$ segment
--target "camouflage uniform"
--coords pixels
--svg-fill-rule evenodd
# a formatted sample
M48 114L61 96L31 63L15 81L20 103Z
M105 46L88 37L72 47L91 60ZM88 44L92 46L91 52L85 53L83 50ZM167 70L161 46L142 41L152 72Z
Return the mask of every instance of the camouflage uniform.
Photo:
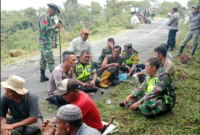
M134 103L138 101L142 102L141 103L140 107L139 105L139 110L144 114L148 116L150 115L154 115L159 113L162 112L172 109L174 105L176 98L175 88L172 85L173 80L172 79L168 73L161 69L160 68L157 72L156 79L157 77L158 81L155 85L155 86L151 92L147 92L149 81L154 77L148 74L145 80L142 84L142 85L135 89L132 93L134 96L134 98L132 98L132 102L128 104L130 106Z
M105 57L105 56L110 55L112 55L112 49L109 49L108 47L104 47L106 48L103 48L100 56L98 61L99 63L103 63L103 61Z
M52 72L54 68L55 62L53 54L52 43L53 37L53 33L55 29L55 26L54 26L51 18L49 13L48 12L44 12L39 18L38 24L39 40L40 49L41 53L40 68L41 70L45 70L46 68L46 63L48 63L49 68L50 72Z

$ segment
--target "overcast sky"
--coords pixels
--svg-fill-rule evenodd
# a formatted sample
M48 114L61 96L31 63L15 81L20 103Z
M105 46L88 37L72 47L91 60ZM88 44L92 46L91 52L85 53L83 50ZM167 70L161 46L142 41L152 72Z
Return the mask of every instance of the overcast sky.
M47 7L46 3L53 3L62 7L63 3L64 2L67 0L1 0L1 10L20 10L30 7L34 7L32 8L37 9L42 6ZM78 4L79 3L87 5L90 5L92 1L99 2L101 6L104 6L106 4L106 0L78 0ZM187 5L188 0L165 0L166 1L174 2L176 1L180 3L184 6L188 6ZM160 2L165 1L163 0L159 0ZM123 0L126 1L132 1L130 0ZM137 0L140 1L142 0Z

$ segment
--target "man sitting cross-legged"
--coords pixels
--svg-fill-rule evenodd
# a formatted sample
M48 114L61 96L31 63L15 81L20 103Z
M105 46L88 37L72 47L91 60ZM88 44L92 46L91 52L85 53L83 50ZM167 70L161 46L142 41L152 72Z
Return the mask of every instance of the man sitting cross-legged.
M138 71L138 69L139 67L142 71L145 67L145 65L143 64L139 64L139 53L135 50L132 48L132 43L128 43L124 45L124 50L122 55L126 64L120 68L120 70L128 73L127 76L128 79L133 73L138 72L141 70Z
M69 51L64 51L62 55L63 61L63 63L59 64L53 71L50 76L49 83L48 93L48 97L47 99L50 103L58 105L63 105L68 103L67 101L63 100L63 96L59 96L55 95L54 94L53 92L59 88L62 81L63 80L67 78L75 78L75 76L72 69L75 65L77 59L74 53L75 52Z
M56 115L56 119L55 123L57 128L57 132L56 129L48 120L45 121L42 127L42 131L43 135L101 135L100 132L95 129L88 126L84 123L83 124L82 113L80 109L80 108L75 105L65 105L61 107L60 107Z
M97 74L100 78L101 84L100 82L99 86L105 88L109 87L109 85L113 85L114 86L120 84L120 81L118 76L120 67L123 65L124 65L124 60L122 56L120 56L121 52L121 47L117 45L116 44L113 48L113 54L111 55L106 56L103 62L101 69L97 70Z
M82 112L83 122L89 126L98 130L102 129L103 127L103 125L101 121L100 114L95 104L91 98L85 93L81 91L80 90L80 85L76 78L70 78L62 81L61 85L58 90L54 91L55 94L59 96L59 95L63 95L63 99L64 99L73 104L77 106L81 109Z
M33 93L29 91L28 91L24 88L25 80L22 78L14 75L10 75L12 76L9 76L8 80L4 82L1 82L2 88L3 86L5 90L5 94L2 95L1 100L1 135L34 135L40 133L40 130L42 126L43 119L39 106L39 100L37 96ZM8 109L10 110L11 116L7 115Z
M175 90L172 85L173 80L171 76L166 72L161 69L159 69L159 61L158 59L154 57L147 60L146 65L146 71L147 75L145 80L142 84L142 85L137 88L123 101L118 104L122 107L128 106L130 110L135 110L137 109L141 111L144 115L148 116L152 116L157 114L163 112L171 110L174 106L176 98ZM131 102L128 101L131 100Z
M81 53L80 58L79 57L78 61L73 69L77 79L78 79L80 84L84 87L84 92L98 91L97 90L97 88L95 88L95 85L97 77L96 69L95 68L90 60L90 55L89 51L85 50L84 49ZM99 83L101 82L99 81L98 81Z

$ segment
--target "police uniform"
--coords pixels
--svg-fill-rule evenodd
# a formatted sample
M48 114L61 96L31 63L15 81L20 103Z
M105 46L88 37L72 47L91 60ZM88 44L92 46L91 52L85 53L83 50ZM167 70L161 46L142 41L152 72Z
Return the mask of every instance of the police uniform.
M132 44L130 43L128 43L124 45L124 50L122 55L126 64L127 65L131 68L131 72L132 70L134 74L134 72L138 72L140 71L139 68L143 70L145 67L145 65L143 64L139 64L139 53L135 50L133 49L132 53L131 54L127 54L126 51L130 51L128 50L132 49ZM128 68L127 68L123 65L120 69L121 71L129 73L127 72L129 72Z
M96 68L95 70L94 62L93 64L90 60L89 63L85 64L82 64L81 62L81 58L79 58L78 61L73 69L77 79L80 81L84 82L85 83L91 83L89 82L93 80L93 74L96 73ZM96 88L83 88L85 92L90 92L95 91L98 89ZM100 81L98 81L98 78L95 83L96 84L100 83Z

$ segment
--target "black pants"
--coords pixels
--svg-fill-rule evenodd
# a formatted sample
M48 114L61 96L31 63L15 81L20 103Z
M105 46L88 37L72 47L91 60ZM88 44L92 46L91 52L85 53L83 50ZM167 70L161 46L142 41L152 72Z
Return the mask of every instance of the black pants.
M63 95L57 96L58 95L53 95L52 97L45 99L47 100L51 103L59 106L63 105L70 104L69 102L64 99L63 100Z
M127 68L123 65L124 66L120 67L120 70L127 73L129 72L128 68ZM138 64L136 67L136 68L141 68L142 70L145 69L145 65L143 64ZM137 72L141 72L139 71L141 70L137 69L135 73ZM133 66L131 65L127 65L131 68ZM133 71L133 73L134 73L134 72Z
M167 43L170 49L171 47L172 49L175 47L176 41L176 34L178 30L169 30L168 39Z

